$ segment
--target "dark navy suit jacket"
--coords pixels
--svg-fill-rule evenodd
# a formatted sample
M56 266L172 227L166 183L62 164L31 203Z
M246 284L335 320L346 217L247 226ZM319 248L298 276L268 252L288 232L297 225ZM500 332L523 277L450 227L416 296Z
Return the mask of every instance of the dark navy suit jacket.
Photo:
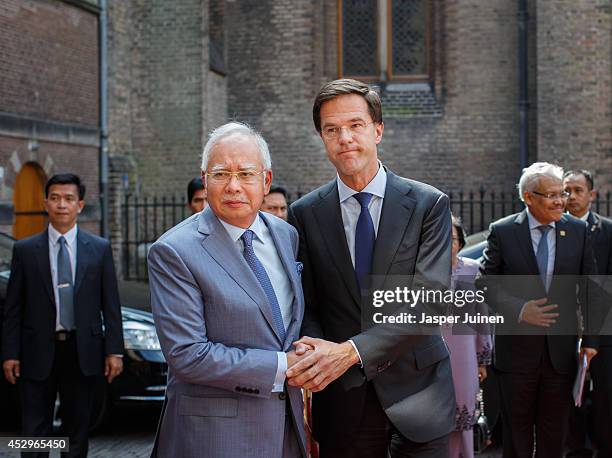
M597 271L586 223L570 215L564 215L555 225L556 246L555 253L554 275L547 292L540 276L531 238L527 213L524 211L508 216L492 224L476 284L480 287L487 287L486 298L490 307L504 317L504 323L496 327L494 365L498 370L510 372L531 372L539 366L543 353L547 347L553 367L559 372L567 373L575 370L578 326L577 313L580 304L585 304L590 300L587 294L587 276L595 275ZM555 324L549 328L539 327L517 322L520 312L528 300L548 298L548 303L559 305L556 310L560 315ZM586 335L584 339L584 346L598 348L598 337ZM582 307L584 311L588 311L588 307Z
M10 279L8 284L2 338L2 360L15 359L20 360L22 377L34 380L44 380L49 376L53 364L55 348L56 309L49 258L48 230L14 244ZM120 304L110 243L104 239L89 233L79 228L77 234L77 251L74 300L78 360L82 373L87 376L103 374L104 355L123 354L123 340Z
M334 180L301 198L291 206L289 220L298 230L300 237L299 259L304 265L302 280L306 305L301 334L337 342L353 339L363 363L363 369L356 365L313 397L314 436L319 442L341 447L353 440L362 417L368 382L373 385L381 405L393 425L407 438L416 442L427 442L447 434L454 428L455 404L448 349L439 334L421 335L373 326L368 329L366 304L358 286L347 243L341 213L337 182ZM390 290L395 279L421 274L447 287L450 281L451 259L451 218L447 196L429 185L400 177L387 170L387 182L373 257L372 273Z

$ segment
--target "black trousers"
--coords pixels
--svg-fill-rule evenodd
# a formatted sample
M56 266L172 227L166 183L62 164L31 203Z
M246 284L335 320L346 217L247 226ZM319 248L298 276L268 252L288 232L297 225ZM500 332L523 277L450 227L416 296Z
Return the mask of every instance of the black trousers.
M547 350L542 358L539 368L529 373L510 373L497 371L501 389L503 430L503 458L520 458L531 457L534 446L534 427L535 429L536 458L562 458L564 441L570 409L573 401L571 391L575 373L557 373L552 364Z
M336 448L321 445L319 454L320 458L410 458L414 457L425 458L448 458L448 435L425 443L418 443L411 441L399 433L389 420L380 404L372 383L368 383L368 389L364 408L359 428L356 434L356 438L348 447Z
M19 380L20 388L22 412L22 436L47 437L53 436L53 413L57 392L60 396L62 425L60 431L60 436L69 436L69 452L61 456L78 457L86 457L88 448L88 433L90 421L95 383L95 377L88 377L83 375L78 364L76 341L74 336L65 341L56 341L53 368L48 378L42 381L23 379ZM28 457L48 457L48 451L39 453L23 453Z

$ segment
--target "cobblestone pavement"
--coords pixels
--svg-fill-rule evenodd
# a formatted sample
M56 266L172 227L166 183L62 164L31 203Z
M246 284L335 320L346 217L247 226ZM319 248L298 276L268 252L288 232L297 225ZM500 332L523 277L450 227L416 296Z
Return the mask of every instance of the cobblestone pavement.
M159 410L148 408L140 409L122 409L114 412L107 426L90 438L89 452L88 457L93 458L142 458L149 457L153 445ZM501 450L496 448L487 450L482 454L476 455L477 458L501 458ZM0 452L0 458L19 458L19 453ZM17 431L1 431L0 436L17 436ZM60 458L59 452L51 452L50 457Z
M90 438L88 458L142 458L149 457L152 449L159 413L159 409L147 408L123 408L114 412L108 424ZM0 452L0 458L19 458L19 453ZM18 431L1 431L0 436L16 436ZM52 458L60 457L60 452L50 452Z

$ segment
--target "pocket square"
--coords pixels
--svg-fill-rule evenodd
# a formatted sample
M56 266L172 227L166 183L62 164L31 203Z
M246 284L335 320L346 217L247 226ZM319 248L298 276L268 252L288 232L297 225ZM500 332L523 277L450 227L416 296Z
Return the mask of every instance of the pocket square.
M296 262L296 271L300 276L303 269L303 263L299 262Z

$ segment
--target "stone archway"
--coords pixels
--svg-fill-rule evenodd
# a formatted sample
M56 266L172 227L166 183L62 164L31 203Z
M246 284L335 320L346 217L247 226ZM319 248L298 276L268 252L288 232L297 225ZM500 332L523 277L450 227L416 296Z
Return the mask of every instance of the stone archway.
M46 174L40 165L34 162L27 162L21 169L16 177L13 192L13 196L15 219L13 227L13 235L17 240L22 239L40 232L47 226L47 217L44 207L44 188L46 181Z

